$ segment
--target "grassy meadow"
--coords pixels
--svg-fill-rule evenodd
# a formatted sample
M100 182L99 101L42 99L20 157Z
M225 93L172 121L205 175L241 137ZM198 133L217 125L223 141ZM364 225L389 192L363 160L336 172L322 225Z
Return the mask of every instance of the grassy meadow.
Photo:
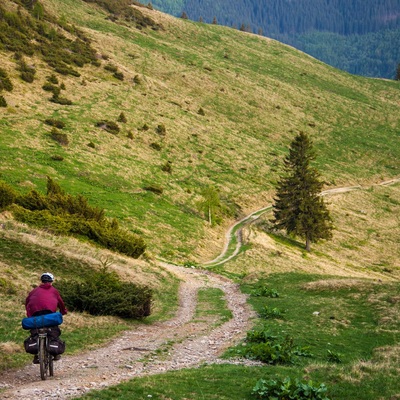
M30 363L32 357L23 352L22 341L27 336L19 324L24 314L23 301L43 270L52 270L58 279L70 279L83 269L109 266L125 280L150 285L155 292L152 316L140 322L111 317L95 317L73 313L66 316L63 332L69 354L106 343L122 331L172 317L177 307L178 279L157 264L158 259L180 264L189 263L200 266L220 255L228 227L246 215L271 204L284 156L293 137L300 131L309 133L317 151L316 165L326 183L325 189L356 185L357 190L325 196L335 225L332 241L313 244L311 253L305 253L303 242L270 231L271 209L243 228L244 245L237 256L225 263L205 266L236 281L249 296L249 302L260 313L265 306L279 310L279 318L255 319L255 326L280 338L290 334L296 344L307 348L311 356L298 358L290 365L243 366L239 365L208 365L141 378L82 397L100 399L250 399L253 386L259 378L287 377L327 384L330 399L399 400L399 370L400 184L378 185L400 176L399 116L400 82L359 77L334 69L294 49L267 38L216 25L209 25L172 17L144 7L136 8L162 26L159 30L137 29L133 23L107 20L107 13L96 5L78 0L41 0L47 11L79 27L91 40L101 65L79 67L80 77L57 75L66 88L62 93L73 105L60 105L49 101L50 95L41 88L53 71L38 55L24 58L36 68L36 78L31 84L20 80L13 54L0 47L0 62L15 88L3 94L8 107L0 107L0 178L22 194L34 189L44 194L48 175L68 193L82 195L125 228L142 235L147 244L146 254L136 260L89 245L85 241L57 236L17 223L6 209L0 213L0 371ZM200 291L195 320L210 320L217 326L231 316L219 291ZM211 227L198 208L202 188L217 187L222 203L234 211L218 225ZM64 146L52 139L48 118L64 121L68 144ZM261 284L279 292L279 298L258 297L254 294ZM104 119L118 123L120 131L112 134L96 124ZM241 343L224 354L226 358L240 356L244 347ZM125 78L118 80L104 66L115 65ZM12 0L5 0L7 10L17 9ZM123 111L127 122L117 122ZM161 193L152 192L149 187L162 188Z

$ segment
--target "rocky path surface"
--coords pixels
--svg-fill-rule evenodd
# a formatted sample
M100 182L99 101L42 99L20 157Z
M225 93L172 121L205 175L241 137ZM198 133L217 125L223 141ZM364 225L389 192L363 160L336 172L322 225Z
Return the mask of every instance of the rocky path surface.
M92 389L102 389L137 376L160 373L183 368L197 366L201 364L219 362L218 358L225 348L242 338L250 327L253 313L246 303L246 297L240 291L238 286L227 279L204 271L163 264L164 268L168 269L182 280L179 296L180 305L177 314L173 319L148 326L141 326L134 330L126 332L106 346L83 354L72 356L63 356L61 360L55 363L55 376L41 382L38 365L29 365L19 370L7 372L0 377L0 390L5 389L0 395L1 399L19 399L30 400L63 399L77 397ZM221 325L211 329L212 321L202 321L194 320L198 289L207 287L220 288L225 294L226 302L233 315L232 319Z

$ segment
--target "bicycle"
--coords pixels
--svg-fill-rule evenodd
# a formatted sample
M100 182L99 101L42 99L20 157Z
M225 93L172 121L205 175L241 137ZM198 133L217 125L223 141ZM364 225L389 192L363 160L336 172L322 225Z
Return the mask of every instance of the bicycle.
M39 328L38 333L39 347L38 356L40 367L40 374L42 380L46 380L48 376L54 376L54 370L53 363L54 357L50 354L49 349L50 342L48 337L46 328Z

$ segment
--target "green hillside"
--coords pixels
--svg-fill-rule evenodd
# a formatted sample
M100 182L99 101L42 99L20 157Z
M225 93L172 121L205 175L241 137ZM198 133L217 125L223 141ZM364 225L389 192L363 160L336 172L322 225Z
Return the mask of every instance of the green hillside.
M0 371L27 365L32 359L21 348L26 335L20 327L24 298L44 268L53 271L61 289L72 279L90 282L95 273L110 269L121 281L148 286L154 294L150 317L139 321L118 316L95 316L77 311L69 312L63 333L69 356L98 347L126 331L167 320L176 314L180 278L158 261L193 267L202 265L237 282L258 314L276 313L271 319L254 318L254 325L287 343L300 363L258 367L238 365L213 365L145 377L105 391L86 395L90 398L114 398L126 391L126 398L205 398L248 399L257 379L271 377L325 381L333 399L378 399L398 397L400 237L400 153L399 82L354 76L331 67L277 41L233 29L175 18L142 5L127 7L129 1L31 0L5 0L0 3L0 189L11 187L21 195L36 191L28 200L43 199L49 177L67 194L56 199L110 218L99 218L104 230L115 225L144 241L146 250L136 259L89 243L86 235L73 238L55 234L51 226L32 227L15 220L10 207L0 210ZM332 240L314 245L311 254L304 251L303 242L270 231L270 213L258 210L271 205L289 144L301 130L312 137L317 156L315 165L325 181L325 190L352 186L352 191L339 191L325 195L335 228ZM206 314L219 315L220 323L232 318L219 289L207 287L200 294L195 315L181 330L183 340L191 340L192 325L208 325ZM243 245L238 254L226 263L206 263L221 254L229 226L256 211L258 218L242 228ZM207 192L218 192L222 206L217 223L211 227L201 205ZM167 357L181 336L171 338L158 349L143 348L143 365ZM263 288L281 294L273 298L257 295ZM243 355L243 344L228 351L231 356ZM126 366L109 375L114 377L129 370Z
M98 65L73 66L80 76L56 74L59 83L66 85L60 96L71 101L73 105L62 105L49 101L52 94L41 89L54 70L40 58L38 49L32 56L24 56L25 62L37 68L33 83L21 81L13 52L2 49L2 64L15 88L10 92L2 91L8 107L2 108L1 178L22 191L34 188L43 191L47 174L69 192L87 196L94 205L104 208L109 216L118 218L128 228L143 233L152 253L172 259L196 257L206 225L196 206L202 188L213 185L220 189L221 197L238 216L270 201L280 162L289 142L297 131L302 130L311 134L319 154L318 165L329 187L377 181L397 176L399 170L398 121L398 82L359 78L336 70L278 42L219 26L212 26L176 19L142 7L137 9L159 25L161 29L144 28L121 18L113 22L107 12L93 4L70 0L61 6L58 1L43 1L45 12L78 27L91 42ZM52 128L43 122L48 118L62 120L68 144L61 145L50 136ZM120 131L113 134L98 126L103 119L118 123ZM161 187L161 196L144 188ZM117 122L122 111L126 117L127 123ZM169 174L162 169L168 161L172 168ZM113 77L114 71L121 72L123 80ZM5 2L12 13L16 3ZM60 26L57 30L72 35Z

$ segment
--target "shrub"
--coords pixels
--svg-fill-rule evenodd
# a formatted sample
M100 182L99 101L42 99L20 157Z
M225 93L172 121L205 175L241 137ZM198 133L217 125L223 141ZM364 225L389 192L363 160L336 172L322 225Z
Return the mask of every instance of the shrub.
M4 208L14 203L16 199L17 195L17 194L13 188L4 182L0 181L0 209Z
M279 294L276 289L272 289L264 286L261 286L261 287L254 289L251 294L254 296L259 297L263 297L278 298L279 296Z
M156 129L156 132L161 135L165 135L166 133L166 128L164 124L159 124Z
M161 144L154 142L153 141L150 145L150 147L157 151L161 151L162 148Z
M127 122L127 119L124 113L125 112L121 112L117 120L118 122L125 123Z
M55 233L84 236L90 240L107 248L135 258L140 257L146 249L146 245L143 239L138 235L120 229L116 220L108 220L105 216L104 210L99 208L93 207L88 204L88 200L82 195L72 196L64 193L58 184L48 177L47 184L47 195L45 196L40 194L34 190L25 195L16 197L16 204L13 209L15 218L21 221L50 231Z
M50 83L57 85L59 82L59 81L56 75L55 74L51 74L51 75L47 77L47 81Z
M159 195L163 193L163 188L161 186L152 184L154 185L145 186L143 189L145 189L144 190L152 192Z
M140 75L135 75L133 79L133 83L137 84L137 85L141 84L141 80L139 76Z
M267 319L282 318L285 311L282 311L277 308L271 308L267 306L264 306L260 312L259 314L260 318Z
M55 97L59 95L61 91L61 89L59 87L52 84L48 82L42 86L42 88L43 90L48 91L53 93Z
M65 158L59 155L54 155L50 157L52 158L51 159L54 161L63 161L64 159Z
M7 102L3 95L0 95L0 107L7 107Z
M167 161L161 168L162 171L165 172L169 173L170 175L172 172L172 163L171 161Z
M198 114L202 116L205 116L205 113L204 109L200 107L198 111Z
M64 133L59 132L56 128L53 128L50 135L52 139L59 143L59 144L63 146L67 146L69 143L68 136Z
M123 81L124 79L124 74L122 72L116 71L118 72L114 72L113 75L116 79Z
M111 133L116 134L120 132L120 128L119 128L118 124L112 121L105 120L101 120L96 123L96 126L101 128Z
M89 147L90 147L94 149L96 147L94 143L93 142L89 142L87 145Z
M11 91L13 90L13 86L11 81L8 76L6 71L4 69L0 68L0 91L2 90Z
M321 384L317 387L310 381L303 383L296 380L294 383L289 377L282 380L278 379L265 380L261 379L257 382L252 391L252 395L259 399L267 399L284 400L288 399L297 400L330 400L326 395L327 389L325 385Z
M83 282L75 281L61 281L57 283L57 288L62 294L64 300L67 305L69 310L74 311L88 312L93 315L110 315L125 318L142 318L151 315L152 291L149 287L121 281L115 272L109 272L105 267L101 270L88 273Z
M19 68L20 72L21 79L29 83L32 83L34 80L36 72L35 68L27 65L25 61L21 58L18 63Z
M61 129L65 128L65 123L63 121L55 119L49 118L44 121L47 125L55 127L59 129Z
M60 97L57 95L53 94L52 98L50 98L50 100L51 102L56 103L62 105L71 105L73 104L72 101L64 97Z
M114 73L118 71L118 70L117 66L116 66L112 64L108 64L104 66L104 69L110 72L113 72Z

